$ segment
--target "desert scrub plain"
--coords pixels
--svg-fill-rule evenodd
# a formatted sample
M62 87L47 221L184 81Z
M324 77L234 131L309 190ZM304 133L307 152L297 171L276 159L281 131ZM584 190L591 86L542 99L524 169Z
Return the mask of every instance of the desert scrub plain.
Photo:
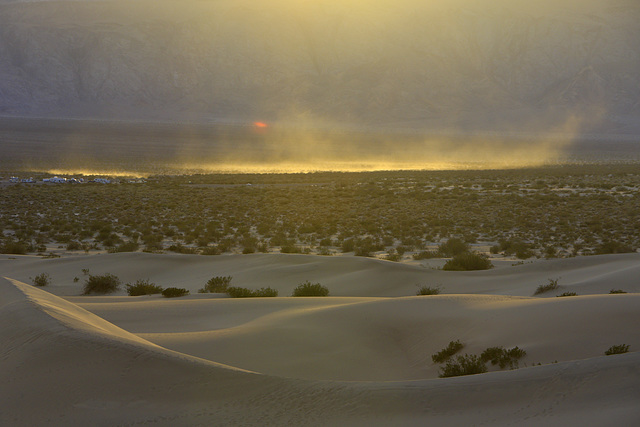
M472 249L517 258L544 257L548 258L611 253L633 252L640 247L640 199L640 168L636 165L566 165L531 169L475 171L407 171L352 173L253 174L226 174L149 177L146 183L92 184L11 184L7 182L8 172L0 189L1 252L14 254L37 253L50 256L66 251L151 252L172 252L212 255L231 253L277 252L328 255L343 253L399 261L447 255L437 253L438 244L454 237L472 245ZM40 180L46 175L22 173Z

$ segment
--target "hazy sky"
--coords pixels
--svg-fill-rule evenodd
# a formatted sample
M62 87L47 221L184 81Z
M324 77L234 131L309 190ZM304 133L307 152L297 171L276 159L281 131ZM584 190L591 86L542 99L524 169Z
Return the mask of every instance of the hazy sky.
M159 1L130 1L0 4L0 115L90 118L104 120L195 122L249 126L256 122L266 122L256 151L268 153L270 160L281 162L371 161L377 163L445 164L453 159L541 162L556 158L575 138L640 135L640 50L640 2L627 0L553 1L496 0L492 1L346 0L307 1L277 0ZM188 163L195 159L211 166L211 159L197 155L201 147L230 141L202 140L195 131L191 141L183 137L179 155ZM415 133L425 136L420 144L412 136L406 144L395 136L377 137L369 144L362 137L335 139L331 132L339 130L346 132ZM530 154L517 153L513 139L530 141ZM238 152L236 162L253 156ZM475 136L461 145L458 136ZM229 164L225 158L212 165Z

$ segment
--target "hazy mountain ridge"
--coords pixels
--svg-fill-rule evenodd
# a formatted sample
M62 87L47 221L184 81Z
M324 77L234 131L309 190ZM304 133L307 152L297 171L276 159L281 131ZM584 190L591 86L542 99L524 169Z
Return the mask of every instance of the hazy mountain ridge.
M289 122L312 122L319 126L338 122L366 126L406 126L432 129L558 131L577 131L640 133L640 51L640 3L627 1L582 3L580 10L570 0L551 7L538 2L538 9L518 2L496 2L482 9L471 1L458 1L442 7L426 6L414 0L340 3L331 0L303 6L287 0L271 2L142 2L56 2L0 4L0 114L191 120L279 120ZM576 123L564 130L569 118Z

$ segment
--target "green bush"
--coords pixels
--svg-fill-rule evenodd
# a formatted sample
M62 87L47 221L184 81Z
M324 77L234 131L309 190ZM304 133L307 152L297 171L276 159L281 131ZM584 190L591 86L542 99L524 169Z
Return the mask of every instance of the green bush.
M189 295L189 291L188 290L183 288L170 287L165 289L161 292L163 297L169 298L180 297L184 296Z
M609 293L610 294L626 294L627 292L620 289L611 289Z
M534 293L534 295L536 295L550 291L558 288L558 284L559 278L557 279L548 279L549 283L546 285L542 285L538 286L538 287Z
M201 255L220 255L221 253L220 249L218 247L212 246L206 246L200 251Z
M277 297L279 292L275 289L268 287L265 288L261 288L258 290L254 291L254 296L259 297Z
M110 254L111 253L133 252L137 252L139 248L139 244L135 242L126 242L114 247L109 249Z
M133 285L129 284L125 285L128 295L131 296L149 295L162 293L163 289L162 287L149 282L148 280L137 280Z
M440 257L440 253L437 251L422 251L418 253L413 255L414 260L418 260L436 258Z
M232 276L215 276L208 280L204 287L198 290L198 293L223 293L227 292L227 289L232 279Z
M605 355L611 355L627 353L629 350L630 345L622 344L620 345L616 345L612 346L607 350L605 351Z
M296 297L319 296L329 296L329 291L327 287L323 286L319 283L313 283L306 281L296 287L293 291L292 296Z
M445 366L440 369L439 377L444 378L449 377L478 374L488 372L485 364L478 356L466 354L462 356L457 356L455 360L448 360Z
M27 254L28 245L23 242L19 242L9 241L4 244L0 249L0 253L9 254Z
M95 294L105 294L112 293L118 290L120 284L120 280L117 276L107 273L103 275L89 275L85 282L84 289L84 295Z
M434 363L442 363L448 360L452 356L461 350L465 346L458 340L454 341L451 341L446 348L431 356Z
M417 295L419 296L424 295L437 295L441 293L441 286L431 287L425 285L420 287L419 288L416 294Z
M81 243L77 241L73 240L67 244L66 249L68 251L72 251L81 250L82 248Z
M503 369L508 366L512 369L518 368L518 360L526 355L526 351L517 347L507 350L502 347L490 347L481 353L480 358L484 363L491 361L491 365L499 365L501 369Z
M253 291L247 288L237 287L229 287L226 289L226 293L232 298L246 298L253 297Z
M459 238L450 238L448 241L439 245L439 253L446 257L451 257L465 253L469 252L470 246Z
M453 258L447 261L443 267L443 270L454 271L461 271L484 270L493 268L493 265L486 255L476 253L466 252L454 256Z
M49 285L51 282L51 278L49 274L47 273L42 273L38 275L37 274L34 278L30 278L35 286L42 287Z
M558 297L562 297L577 296L577 293L575 292L565 292L556 296Z
M636 251L633 248L624 244L620 242L614 241L608 241L602 243L595 248L595 254L610 254L627 253L631 253Z
M251 290L247 288L237 287L228 287L226 293L232 298L239 298L262 297L278 297L278 291L269 287L265 288L261 288L257 290Z

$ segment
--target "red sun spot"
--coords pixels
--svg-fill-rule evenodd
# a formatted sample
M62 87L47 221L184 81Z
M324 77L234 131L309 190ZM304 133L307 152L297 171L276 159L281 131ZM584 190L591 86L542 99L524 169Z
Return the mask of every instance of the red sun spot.
M266 123L262 122L254 122L254 126L256 126L258 128L265 128L269 126Z

